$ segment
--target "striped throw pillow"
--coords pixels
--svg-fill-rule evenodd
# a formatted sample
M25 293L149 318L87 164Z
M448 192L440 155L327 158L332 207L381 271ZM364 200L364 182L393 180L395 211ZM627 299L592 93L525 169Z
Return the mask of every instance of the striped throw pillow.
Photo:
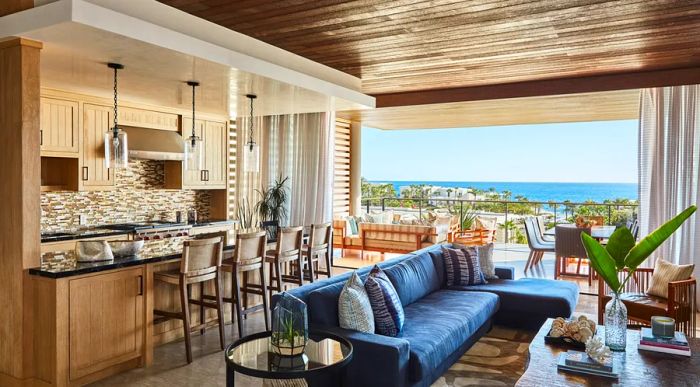
M367 292L374 316L375 332L382 335L389 336L398 336L402 331L404 320L404 311L398 295L393 285L387 276L379 267L375 265L365 282L365 288Z
M359 275L354 272L345 284L340 294L338 302L339 312L339 325L343 328L368 333L374 333L375 329L374 318L371 304L366 290Z
M669 282L685 280L690 278L694 270L694 264L682 265L676 265L659 258L656 262L649 287L645 292L649 295L656 296L664 298L668 298L668 286Z
M480 267L478 254L474 248L470 247L459 249L454 249L443 247L442 250L446 271L446 282L448 287L453 286L466 286L483 284L487 283L482 272Z

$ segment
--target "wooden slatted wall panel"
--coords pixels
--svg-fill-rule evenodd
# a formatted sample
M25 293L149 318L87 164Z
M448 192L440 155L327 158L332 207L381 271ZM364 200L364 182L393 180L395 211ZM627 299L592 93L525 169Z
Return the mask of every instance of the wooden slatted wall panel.
M334 163L335 166L334 175L333 212L334 217L340 217L349 215L350 207L350 172L351 122L347 120L340 119L336 119L335 136Z
M228 147L228 193L228 216L232 219L236 215L237 187L237 131L236 120L229 120Z

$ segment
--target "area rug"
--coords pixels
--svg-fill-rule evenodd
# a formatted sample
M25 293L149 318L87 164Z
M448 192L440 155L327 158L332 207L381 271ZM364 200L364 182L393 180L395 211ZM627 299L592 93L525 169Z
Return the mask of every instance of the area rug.
M467 352L439 379L431 387L493 386L513 386L524 372L526 364L528 347L537 332L518 330L500 327L494 327L487 335L483 337Z

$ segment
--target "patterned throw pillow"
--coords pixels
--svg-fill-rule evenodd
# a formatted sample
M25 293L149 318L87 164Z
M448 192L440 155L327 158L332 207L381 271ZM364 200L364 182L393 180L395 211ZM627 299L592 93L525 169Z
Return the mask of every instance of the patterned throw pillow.
M404 311L398 295L393 285L387 276L376 264L371 271L365 283L365 288L368 294L374 317L375 331L379 334L387 336L398 336L402 330L404 321Z
M366 290L358 274L354 272L345 284L340 294L338 301L340 327L357 331L368 333L374 333L375 329L374 318L371 304Z
M479 258L479 262L480 268L484 276L487 280L494 279L500 279L495 273L495 264L493 260L494 243L489 243L479 246L475 247L477 254ZM453 247L461 249L465 249L469 247L464 245L456 243L453 243Z
M487 283L481 270L479 263L479 258L475 249L471 247L460 249L454 249L443 247L442 252L445 263L446 273L446 277L447 286L466 286L483 284Z
M649 287L645 292L649 295L668 298L668 286L669 282L689 279L694 271L694 264L682 265L676 265L659 258L656 262L654 270Z

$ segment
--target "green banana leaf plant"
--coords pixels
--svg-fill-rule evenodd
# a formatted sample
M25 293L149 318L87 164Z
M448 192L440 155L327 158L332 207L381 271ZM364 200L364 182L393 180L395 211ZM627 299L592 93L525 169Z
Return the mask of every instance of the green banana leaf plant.
M602 278L614 292L619 293L623 290L626 283L633 275L636 269L667 239L696 211L696 206L690 206L672 219L665 223L640 241L635 244L635 240L630 230L625 227L618 228L610 237L605 247L589 235L582 232L581 237L592 267ZM617 272L627 269L627 275L621 283Z

